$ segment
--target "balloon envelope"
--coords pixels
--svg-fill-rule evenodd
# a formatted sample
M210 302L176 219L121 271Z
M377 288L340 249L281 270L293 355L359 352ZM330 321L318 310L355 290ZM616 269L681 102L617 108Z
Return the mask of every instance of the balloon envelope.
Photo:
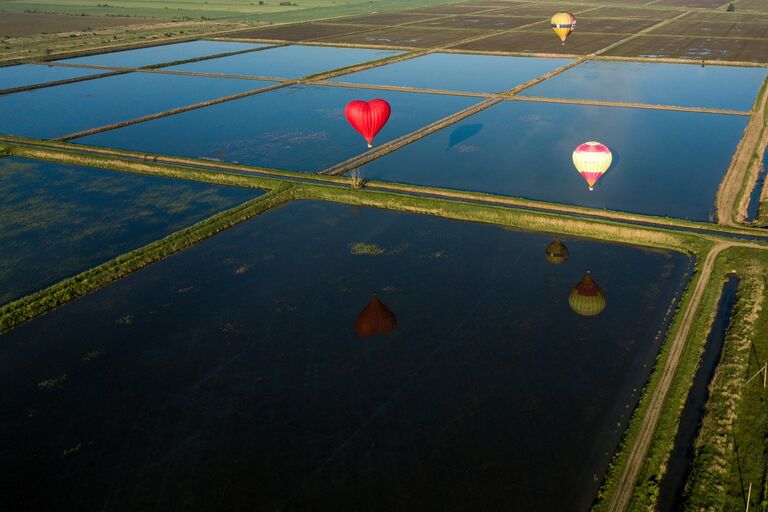
M391 113L390 105L384 99L374 99L370 101L355 100L349 103L345 108L345 116L354 129L358 131L365 139L371 148L374 136L386 125Z
M603 291L591 277L591 273L587 271L586 275L581 281L576 284L569 297L569 304L573 311L582 316L595 316L600 314L606 307L606 299Z
M612 160L612 154L609 148L601 143L594 141L589 141L578 146L574 150L572 156L573 163L577 170L589 185L591 191L595 184L610 167Z
M383 303L379 301L374 292L372 299L369 303L358 315L354 326L355 332L358 336L367 337L377 334L384 334L393 330L396 326L396 318L393 312L386 307Z
M576 18L571 13L563 12L558 12L551 19L551 26L553 30L564 44L566 39L575 28L576 22Z
M548 245L545 250L545 254L548 261L554 264L562 264L567 260L569 256L569 252L567 248L563 243L558 240L555 240Z

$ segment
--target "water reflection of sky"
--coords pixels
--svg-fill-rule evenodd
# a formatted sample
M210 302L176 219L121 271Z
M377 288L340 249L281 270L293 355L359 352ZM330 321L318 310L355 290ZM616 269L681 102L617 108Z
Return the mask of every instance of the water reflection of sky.
M490 226L319 202L292 203L257 217L6 334L0 352L0 384L15 390L0 397L5 462L14 468L7 481L14 501L30 509L98 509L109 500L138 511L145 502L168 510L187 500L202 509L367 510L438 510L493 510L501 503L527 511L587 510L660 347L655 335L687 267L685 256L565 238L571 256L563 265L551 265L544 252L552 237ZM397 317L396 330L362 339L353 331L356 318L374 290ZM567 298L588 267L609 299L603 314L588 319L572 312ZM360 242L377 250L354 250Z
M106 72L103 70L98 70L81 68L59 67L30 64L22 64L24 65L9 66L0 68L0 90L51 82L92 75Z
M236 75L243 76L260 76L278 78L296 78L394 56L404 53L400 51L354 48L340 48L317 46L302 46L286 46L249 53L173 66L166 69L177 71Z
M435 53L334 78L332 81L409 87L491 93L504 91L526 82L571 62L570 59L496 56Z
M1 158L0 163L0 287L0 304L35 291L183 228L207 217L261 194L256 190L222 187L193 182L183 182L155 177L112 172L15 158Z
M746 116L740 116L524 102L518 101L499 104L366 165L365 177L413 184L481 191L548 201L648 214L707 220L713 210L715 193L747 121ZM603 141L614 153L614 163L591 192L572 164L571 155L576 145L590 140ZM456 132L477 124L483 124L482 130L464 142L451 144Z
M269 45L258 43L246 43L222 41L207 41L199 40L166 45L160 45L144 48L113 52L61 60L57 62L72 64L79 64L134 68L173 62L225 53L261 48Z
M616 61L587 61L522 92L522 96L533 96L630 102L749 111L768 72L765 68L701 65Z
M193 76L168 75L149 73L130 73L89 80L0 96L0 133L37 138L54 138L93 128L136 118L272 85L274 82L239 79L213 79ZM164 133L162 139L167 140L173 133Z
M380 144L406 134L478 102L479 98L314 86L293 86L197 110L79 139L81 143L165 154L211 158L252 165L303 171L318 171L368 150L365 141L348 123L343 114L345 105L352 100L382 98L392 105L392 114L387 124L376 137L375 144Z

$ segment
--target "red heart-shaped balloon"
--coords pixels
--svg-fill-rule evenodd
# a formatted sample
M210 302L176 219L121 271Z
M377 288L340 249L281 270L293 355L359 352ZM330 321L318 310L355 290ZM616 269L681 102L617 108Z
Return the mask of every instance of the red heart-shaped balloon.
M375 136L383 127L389 119L391 112L390 106L384 99L374 99L368 102L360 100L351 101L345 108L345 115L349 123L366 139L369 147L372 147L372 141Z

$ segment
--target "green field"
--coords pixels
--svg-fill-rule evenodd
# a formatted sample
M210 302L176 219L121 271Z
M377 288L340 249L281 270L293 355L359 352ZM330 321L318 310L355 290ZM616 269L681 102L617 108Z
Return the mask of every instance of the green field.
M363 13L398 10L438 4L452 3L458 0L290 0L291 5L279 5L286 0L253 0L224 0L210 1L196 0L173 2L146 0L137 1L127 0L105 0L101 1L73 0L43 1L38 2L25 0L1 0L0 11L54 13L73 15L106 16L126 16L171 19L220 19L258 21L295 21Z

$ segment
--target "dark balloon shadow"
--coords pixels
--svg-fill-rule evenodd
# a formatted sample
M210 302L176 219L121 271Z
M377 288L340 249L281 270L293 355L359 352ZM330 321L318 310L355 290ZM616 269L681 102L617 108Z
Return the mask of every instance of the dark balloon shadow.
M447 149L448 150L464 142L478 134L483 129L484 125L483 123L474 123L476 124L463 125L458 127L452 131L449 137L449 143Z

